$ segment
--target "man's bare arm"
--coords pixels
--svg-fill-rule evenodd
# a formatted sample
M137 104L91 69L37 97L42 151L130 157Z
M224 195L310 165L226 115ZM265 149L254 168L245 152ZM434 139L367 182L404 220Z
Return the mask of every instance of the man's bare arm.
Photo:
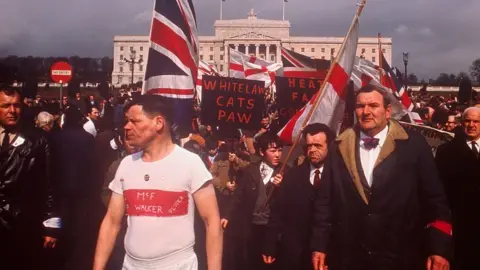
M204 221L206 229L206 242L207 260L208 270L220 270L222 261L223 239L223 231L221 227L218 207L214 189L210 181L192 195L193 197L198 209L200 215Z
M100 228L96 249L94 261L94 270L104 270L111 254L118 234L121 228L122 220L125 210L125 204L123 196L114 192L113 191L110 201L107 212L104 218Z

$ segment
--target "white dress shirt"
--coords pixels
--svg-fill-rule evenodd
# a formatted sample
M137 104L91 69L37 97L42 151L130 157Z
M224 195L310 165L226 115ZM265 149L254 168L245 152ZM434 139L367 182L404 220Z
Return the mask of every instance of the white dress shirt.
M313 186L314 185L315 171L318 169L320 172L320 179L322 176L324 166L323 165L319 168L317 168L313 166L310 163L310 182Z
M372 187L373 177L373 173L374 167L380 152L385 142L388 132L388 125L381 132L374 136L374 138L379 139L379 143L377 147L373 149L367 150L364 146L363 138L368 138L369 136L360 131L360 149L359 147L361 165L363 169L365 176L369 186Z
M480 139L478 139L474 142L476 142L476 147L478 152L480 152ZM471 140L467 140L467 144L469 148L473 150L472 142Z
M261 162L260 167L260 174L262 178L263 182L265 185L270 181L271 181L274 171L274 169L272 168L267 164L263 162Z

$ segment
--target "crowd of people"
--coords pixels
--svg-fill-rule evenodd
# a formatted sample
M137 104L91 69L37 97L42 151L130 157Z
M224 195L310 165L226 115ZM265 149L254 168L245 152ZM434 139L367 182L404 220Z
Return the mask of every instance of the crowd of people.
M202 124L197 117L192 122L193 133L179 141L171 129L173 109L159 96L131 96L126 93L100 100L94 96L83 97L80 92L70 99L44 101L40 95L33 99L25 98L15 89L3 84L0 88L0 232L0 269L198 269L255 270L280 269L285 270L476 269L477 244L480 240L480 216L472 209L480 203L480 158L480 108L457 103L454 96L412 96L425 125L455 133L455 138L438 149L435 158L425 139L420 134L403 128L392 116L391 103L386 93L372 86L365 86L356 93L354 113L358 123L337 136L327 125L316 123L304 127L299 153L285 160L290 147L283 144L276 134L281 127L272 97L265 98L269 104L259 130L225 129Z

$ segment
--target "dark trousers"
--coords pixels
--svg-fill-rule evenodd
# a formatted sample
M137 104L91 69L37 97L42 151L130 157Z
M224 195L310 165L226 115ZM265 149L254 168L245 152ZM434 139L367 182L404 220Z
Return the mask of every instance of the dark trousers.
M266 231L267 229L267 225L253 225L252 223L250 234L247 241L247 254L248 266L244 269L253 270L269 270L276 269L276 262L270 265L264 264L262 254L262 249Z
M5 270L11 270L48 269L47 261L45 259L42 238L41 234L39 230L32 230L25 226L17 226L8 229L4 228L0 224L0 269Z

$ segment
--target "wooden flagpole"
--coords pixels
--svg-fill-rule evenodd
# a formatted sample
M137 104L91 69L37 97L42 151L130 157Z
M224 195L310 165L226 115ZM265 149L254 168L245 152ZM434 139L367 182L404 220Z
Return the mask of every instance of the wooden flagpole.
M385 85L383 74L384 71L383 66L383 59L382 44L381 39L382 37L380 31L378 34L378 53L379 65L380 79L380 83L383 85Z
M331 63L330 68L319 90L315 96L314 104L308 112L307 116L303 122L301 128L300 133L296 137L291 147L279 172L279 174L283 174L287 164L292 155L295 148L299 142L301 137L301 134L308 123L311 117L317 108L322 97L325 89L330 78L334 68L338 61L341 57L343 55L346 44L346 42L350 36L352 31L360 16L366 3L366 0L362 0L362 3L358 4L358 8L355 14L355 16L345 38L337 55ZM269 202L274 192L274 188L268 195L265 207Z

